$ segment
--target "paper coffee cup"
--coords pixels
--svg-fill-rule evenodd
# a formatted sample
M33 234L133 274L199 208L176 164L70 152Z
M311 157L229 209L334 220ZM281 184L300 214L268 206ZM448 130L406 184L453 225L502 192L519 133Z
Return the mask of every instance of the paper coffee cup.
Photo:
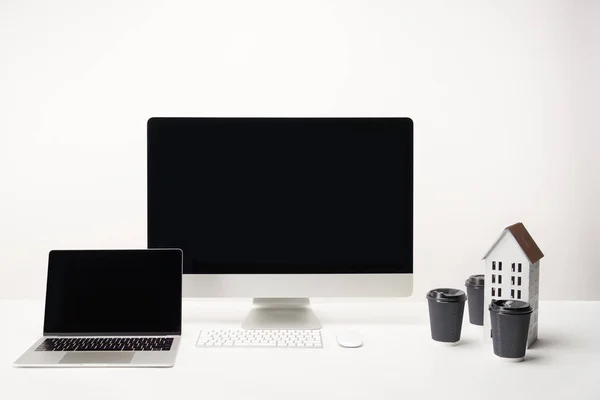
M529 303L523 301L509 300L493 300L489 306L493 346L494 354L506 361L518 362L523 360L526 352L527 340L532 309Z
M468 300L469 318L471 324L482 326L484 325L484 289L485 275L472 275L466 280L465 285L467 289Z
M428 300L431 334L433 340L439 342L450 344L455 344L460 340L464 310L464 305L467 297L464 291L458 289L444 288L430 290L426 296Z

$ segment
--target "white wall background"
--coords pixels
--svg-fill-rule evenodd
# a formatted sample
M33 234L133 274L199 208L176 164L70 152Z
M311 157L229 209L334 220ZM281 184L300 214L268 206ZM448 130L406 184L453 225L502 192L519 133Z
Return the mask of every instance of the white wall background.
M3 0L0 4L0 297L44 297L47 253L52 248L144 247L146 242L145 123L150 116L411 116L415 122L415 299L422 299L428 289L438 286L462 286L468 274L483 272L481 257L506 225L523 220L546 255L541 264L541 299L600 299L600 162L596 156L600 140L600 124L597 114L600 103L600 1L399 1L395 0L213 1L79 1Z

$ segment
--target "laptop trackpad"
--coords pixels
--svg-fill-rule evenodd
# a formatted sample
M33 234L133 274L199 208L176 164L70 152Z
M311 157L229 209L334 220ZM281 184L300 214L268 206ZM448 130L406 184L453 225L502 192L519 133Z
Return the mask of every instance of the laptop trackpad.
M122 363L120 364L130 363L134 355L134 352L68 352L59 362L59 364L65 363L68 364L103 364Z

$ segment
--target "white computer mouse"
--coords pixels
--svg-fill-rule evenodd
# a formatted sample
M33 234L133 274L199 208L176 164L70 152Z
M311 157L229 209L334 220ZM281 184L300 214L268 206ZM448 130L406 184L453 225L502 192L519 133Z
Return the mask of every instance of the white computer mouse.
M336 333L336 338L338 343L341 347L350 348L356 348L362 346L363 342L362 338L360 334L354 331L344 331Z

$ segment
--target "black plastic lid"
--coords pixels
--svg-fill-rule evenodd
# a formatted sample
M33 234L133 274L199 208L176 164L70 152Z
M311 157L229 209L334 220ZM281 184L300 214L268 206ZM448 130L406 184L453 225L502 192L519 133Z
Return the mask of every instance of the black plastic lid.
M482 288L484 287L485 279L485 275L481 274L477 274L479 275L473 275L468 278L465 282L466 287Z
M448 303L453 302L459 302L466 301L467 297L464 291L458 289L446 288L437 288L439 289L434 289L428 292L426 296L427 298L440 302Z
M532 308L528 302L521 301L515 300L492 300L489 307L489 310L500 314L516 315L529 314L533 312Z

